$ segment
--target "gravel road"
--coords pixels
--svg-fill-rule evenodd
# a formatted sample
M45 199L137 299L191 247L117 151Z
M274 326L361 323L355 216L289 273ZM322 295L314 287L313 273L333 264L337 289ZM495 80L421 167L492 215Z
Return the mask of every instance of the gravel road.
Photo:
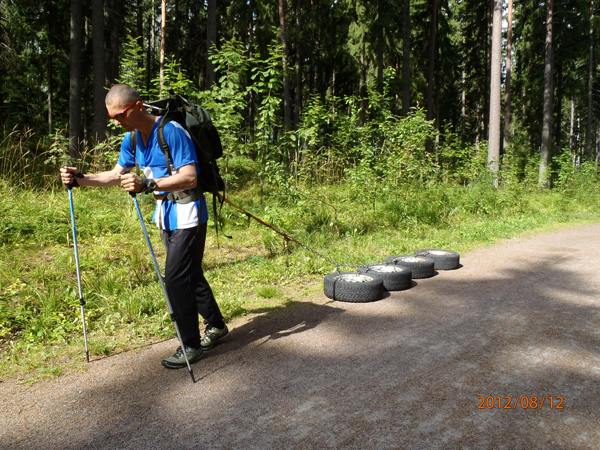
M299 299L288 308L234 322L230 338L193 367L199 380L193 385L186 370L171 371L160 367L159 360L177 346L174 340L90 363L86 371L27 386L8 381L0 383L0 448L15 449L119 448L128 449L176 448L281 449L333 448L480 449L600 449L600 223L509 240L462 255L462 268L419 281L411 290L393 293L381 301L365 304L334 303L325 298Z

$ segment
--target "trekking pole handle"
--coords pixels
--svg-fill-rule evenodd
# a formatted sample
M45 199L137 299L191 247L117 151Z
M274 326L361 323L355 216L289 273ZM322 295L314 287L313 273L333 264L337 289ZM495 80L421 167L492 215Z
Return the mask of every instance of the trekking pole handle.
M83 172L79 171L75 173L72 173L73 177L73 181L70 183L66 185L67 190L72 190L72 188L80 186L77 180L83 178L84 176ZM68 168L66 167L68 166L63 166L64 169Z

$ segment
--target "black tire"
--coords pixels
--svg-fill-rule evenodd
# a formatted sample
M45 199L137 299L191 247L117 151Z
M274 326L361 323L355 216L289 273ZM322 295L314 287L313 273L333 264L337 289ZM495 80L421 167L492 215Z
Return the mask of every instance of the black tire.
M412 272L410 268L394 264L383 264L372 264L359 267L357 272L367 274L382 280L384 288L388 291L395 291L404 290L412 287Z
M420 256L406 255L404 256L392 256L386 259L385 262L407 267L411 269L413 279L429 278L435 275L434 264L434 260L427 256Z
M324 276L324 294L329 298L338 301L358 303L369 302L382 299L384 292L383 281L370 275L355 273L357 272L335 272Z
M451 251L438 249L423 249L425 250L420 250L414 253L417 256L424 256L432 258L434 261L434 270L450 270L457 269L460 265L460 257L459 253Z

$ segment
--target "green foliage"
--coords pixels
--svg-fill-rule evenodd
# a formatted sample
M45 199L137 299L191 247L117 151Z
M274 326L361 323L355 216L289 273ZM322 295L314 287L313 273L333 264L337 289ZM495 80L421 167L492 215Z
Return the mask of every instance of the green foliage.
M426 120L423 110L416 110L404 118L393 115L383 101L378 101L380 95L373 91L370 105L377 105L377 109L372 109L370 115L374 117L361 125L358 116L358 100L352 97L342 100L331 98L325 104L317 98L311 99L298 131L307 171L319 172L318 176L323 177L322 167L343 167L357 188L364 184L364 180L375 176L395 185L407 184L416 180L420 182L433 179L440 169L434 155L425 152L426 142L436 133L433 124ZM344 103L347 108L340 108ZM330 180L336 180L334 175Z
M129 35L123 45L123 53L120 63L120 76L117 82L128 84L134 88L146 99L150 100L156 97L164 97L168 95L169 90L186 95L193 90L193 83L189 78L183 69L180 61L174 57L165 58L163 74L163 89L161 92L160 77L158 74L153 78L151 87L147 90L145 85L146 75L146 70L144 66L144 50L141 45L141 38Z
M247 90L258 98L258 111L254 135L255 153L261 162L278 155L272 153L272 144L277 141L278 133L281 129L281 117L279 113L282 105L281 95L282 81L282 61L283 49L280 43L276 42L269 47L269 53L266 59L253 58L250 78L252 83Z
M123 51L119 66L119 70L120 74L118 82L127 84L137 90L143 97L148 98L150 93L145 91L145 70L143 65L144 57L144 51L141 44L141 38L128 35L123 45Z
M281 129L280 113L281 107L281 90L282 72L281 65L282 49L280 44L276 42L268 47L268 54L264 59L257 55L249 55L242 43L235 37L223 42L220 51L212 53L210 57L219 75L219 84L214 86L210 91L198 91L193 94L196 99L211 112L214 121L219 131L225 150L224 160L225 176L228 181L244 180L250 174L261 177L265 174L264 165L269 159L278 165L281 161L281 153L278 146L278 140ZM247 106L249 99L255 104L257 113L255 123L251 127L244 119L243 113Z
M513 134L509 147L506 149L501 162L500 175L504 184L517 189L526 187L531 188L538 185L539 163L540 156L538 152L534 152L528 143L528 138L525 131L521 130Z
M447 129L443 134L444 140L439 147L439 159L442 170L441 176L444 181L453 181L462 184L466 184L470 182L479 180L483 177L487 177L487 143L483 143L475 146L465 144L456 134Z
M263 298L267 298L269 299L277 297L279 297L281 294L280 290L277 287L273 286L262 286L264 287L259 287L257 290L257 295Z
M219 85L214 85L210 91L200 92L197 95L202 104L212 113L213 119L219 130L224 146L227 150L227 154L245 155L243 143L245 133L243 129L244 119L243 113L247 105L247 95L245 86L249 63L244 45L236 37L223 42L220 51L211 53L210 59L219 75Z
M556 168L556 187L571 195L586 196L588 191L596 188L599 178L597 167L594 163L587 161L577 165L574 159L572 152L568 149L564 149L559 155L554 158L554 164Z
M152 80L153 90L160 97L165 97L169 95L169 91L172 90L177 93L187 95L187 93L191 91L193 84L192 82L185 73L181 66L181 63L176 59L172 58L168 58L165 62L163 74L163 86L161 92L160 79L159 75Z

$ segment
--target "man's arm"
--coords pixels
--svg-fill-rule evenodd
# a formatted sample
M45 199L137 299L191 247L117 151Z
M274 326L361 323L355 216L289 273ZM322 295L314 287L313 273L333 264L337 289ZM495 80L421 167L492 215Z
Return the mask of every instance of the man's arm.
M91 174L87 174L83 175L77 167L63 167L60 169L61 181L66 185L72 185L76 181L79 186L99 186L101 187L118 185L122 176L130 172L131 168L126 168L117 164L112 170Z
M197 177L195 164L189 164L179 168L177 172L170 176L164 178L156 179L156 191L178 191L195 188L197 184ZM131 192L142 192L146 187L142 179L134 174L127 174L122 176L121 177L121 185L124 190Z

